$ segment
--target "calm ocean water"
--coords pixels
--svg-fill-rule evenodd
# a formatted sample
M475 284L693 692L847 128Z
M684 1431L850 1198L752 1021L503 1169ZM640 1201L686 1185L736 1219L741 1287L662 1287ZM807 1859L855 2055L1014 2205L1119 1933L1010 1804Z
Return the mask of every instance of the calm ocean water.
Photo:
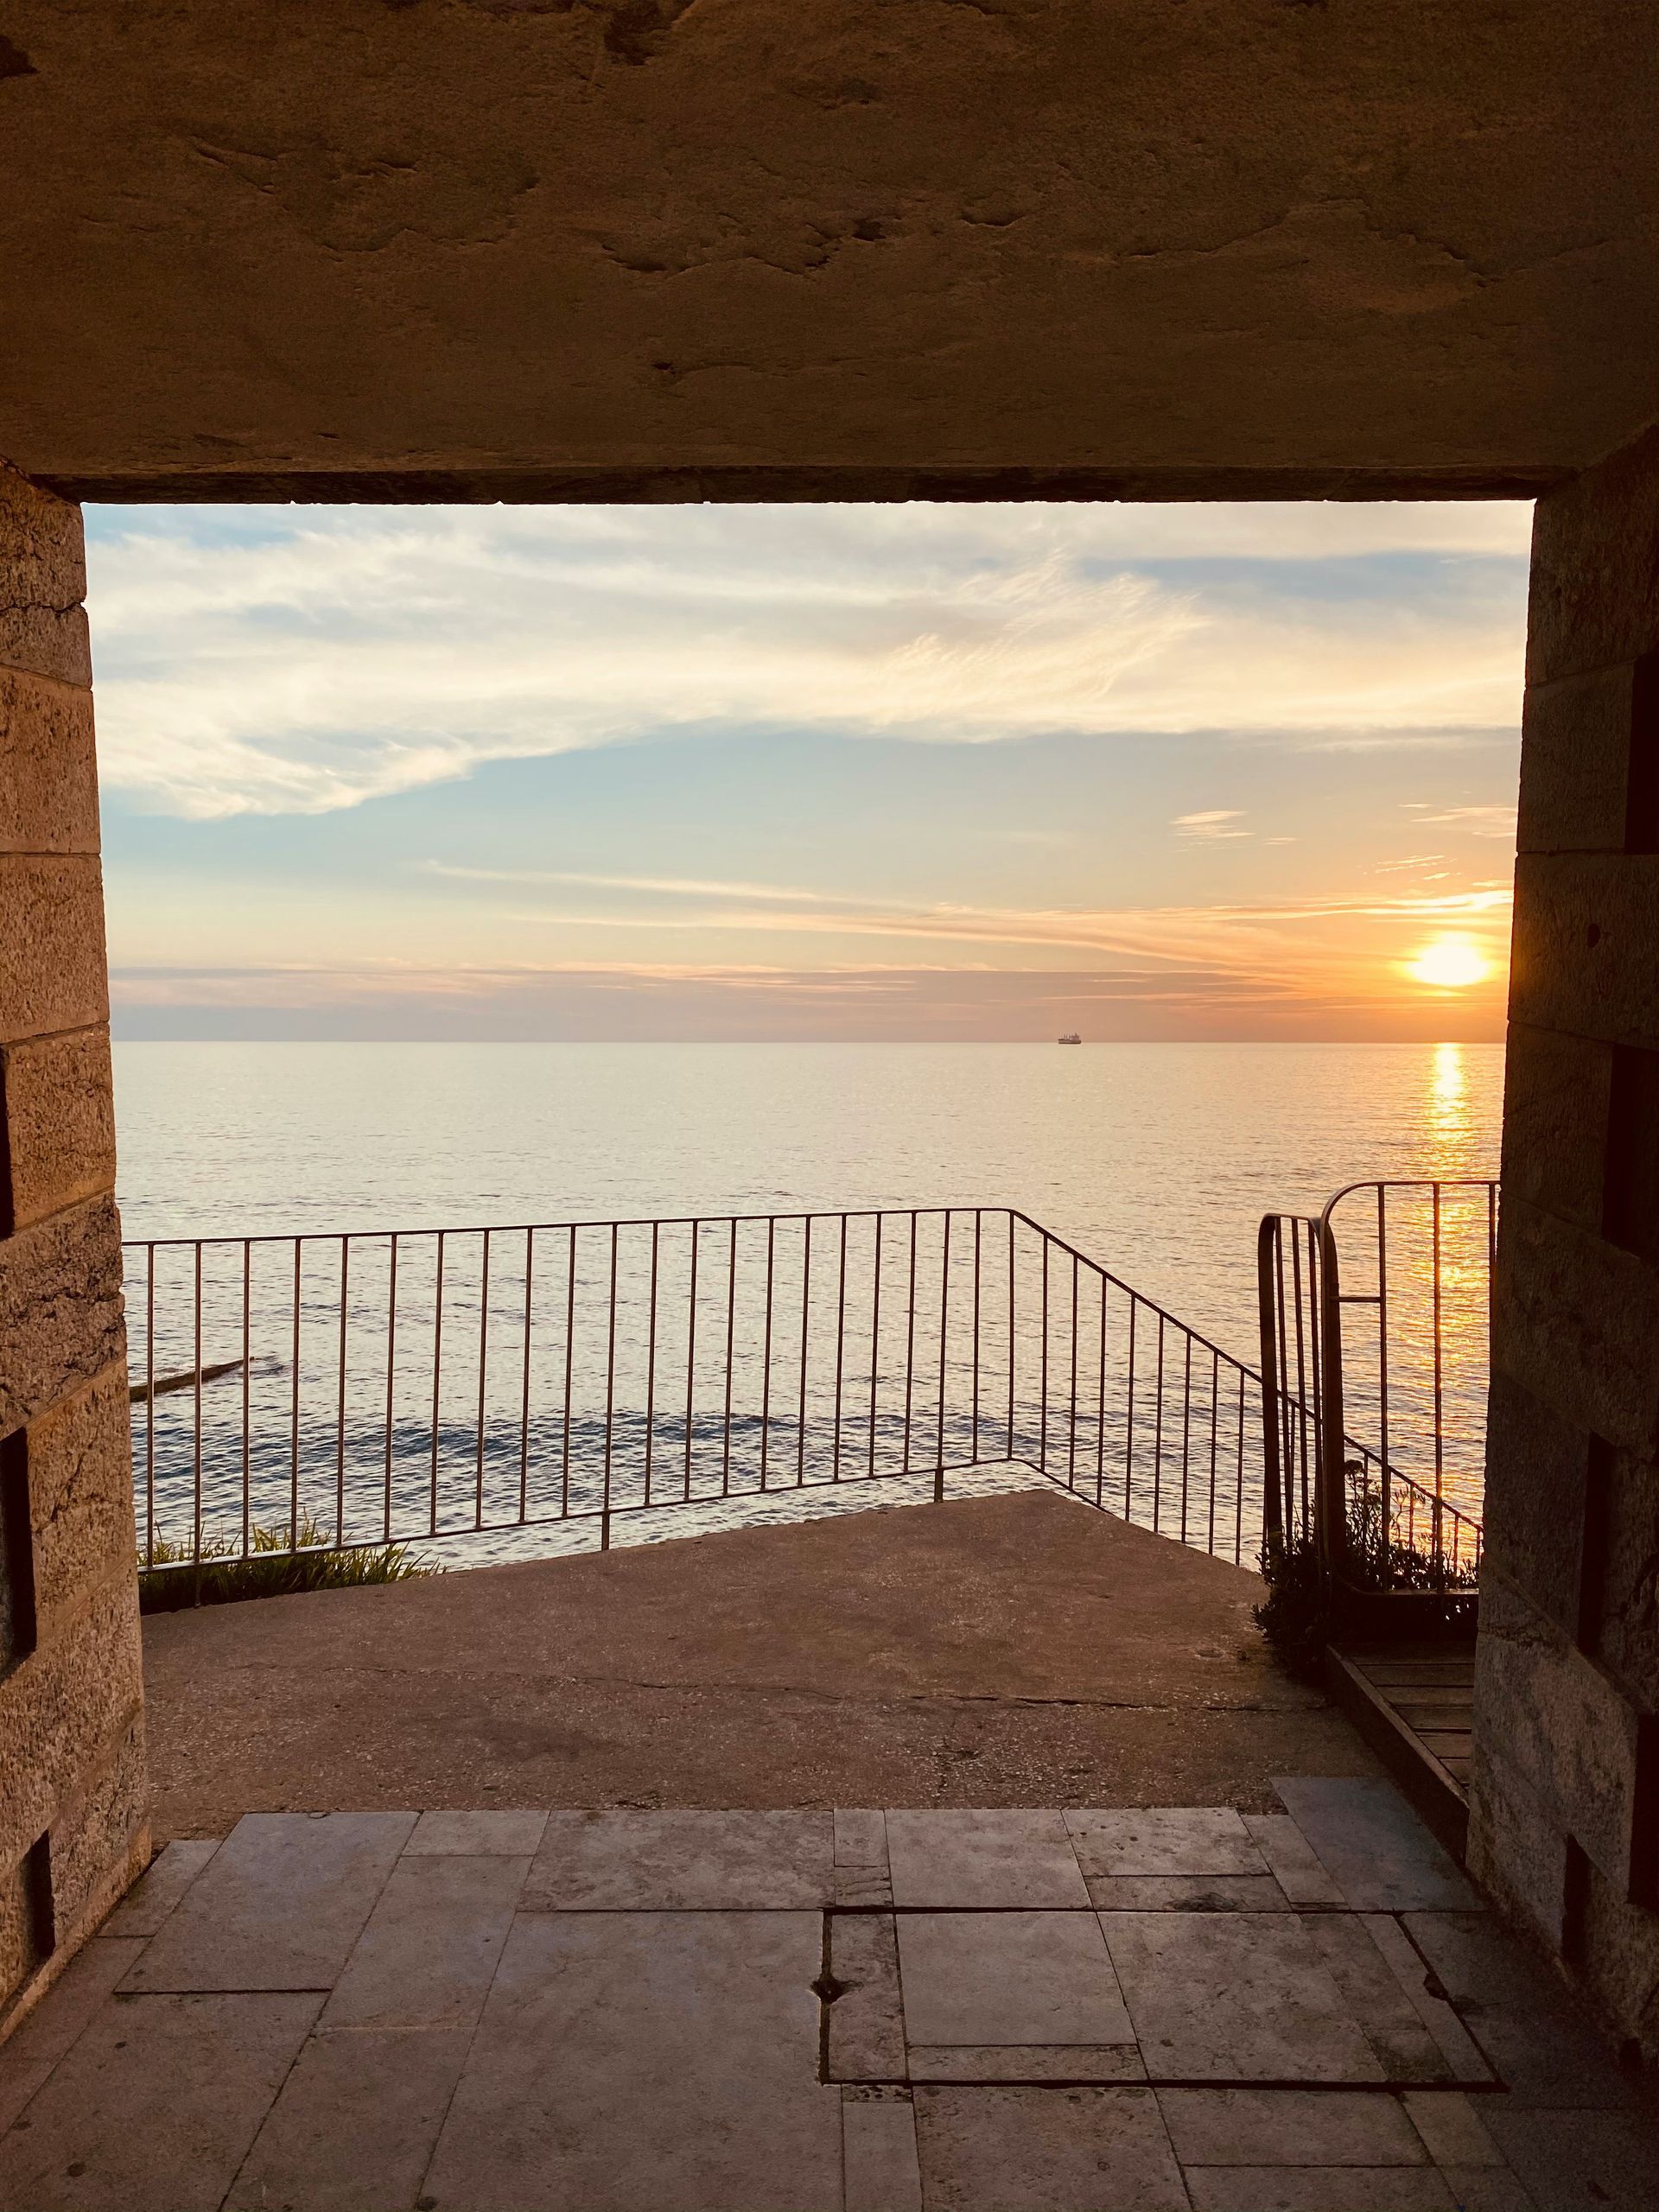
M340 1541L448 1530L452 1560L588 1545L598 1503L691 1501L631 1519L621 1541L931 1494L931 1483L888 1471L939 1446L950 1463L983 1456L976 1366L1016 1427L1009 1338L965 1357L967 1244L944 1254L957 1315L948 1351L937 1315L906 1326L903 1284L938 1282L937 1222L912 1246L896 1224L875 1291L865 1223L849 1240L710 1229L701 1262L688 1230L629 1232L619 1260L607 1238L483 1238L411 1234L575 1221L917 1207L1018 1208L1250 1365L1257 1357L1254 1238L1263 1210L1312 1211L1348 1181L1494 1173L1503 1065L1498 1046L757 1046L125 1044L116 1053L121 1193L129 1238L310 1236L301 1277L293 1246L219 1247L195 1278L188 1251L129 1279L137 1374L151 1357L143 1329L153 1300L156 1377L251 1354L234 1371L137 1412L140 1484L160 1535L240 1536L245 1469L252 1526L282 1529L297 1510ZM1150 1335L1090 1426L1088 1377L1107 1357L1091 1310L1083 1319L1084 1465L1136 1466L1134 1516L1155 1524L1173 1452L1183 1471L1221 1416L1220 1480L1205 1465L1205 1542L1249 1558L1259 1536L1259 1435L1198 1366L1192 1407ZM1448 1496L1477 1507L1484 1411L1484 1201L1447 1229ZM1389 1357L1417 1400L1415 1435L1396 1424L1392 1452L1421 1478L1433 1471L1426 1300L1406 1297L1427 1254L1404 1227L1389 1248L1400 1327ZM1053 1417L1076 1425L1077 1358L1068 1338L1031 1371L1030 1317L1048 1294L1022 1255L1019 1452L1028 1459ZM999 1317L1008 1298L995 1230L986 1305ZM951 1479L953 1492L1032 1478L983 1470ZM1232 1446L1258 1466L1228 1508ZM881 1369L880 1408L873 1382L841 1405L842 1365L850 1378ZM1370 1440L1375 1418L1351 1386L1349 1430ZM345 1281L338 1232L365 1232ZM530 1510L556 1522L531 1535L513 1525ZM1116 1376L1126 1315L1110 1320Z
M1014 1205L1243 1357L1255 1357L1254 1233L1263 1210L1309 1208L1357 1179L1496 1174L1502 1084L1502 1046L1311 1045L896 1046L125 1043L115 1048L121 1198L129 1237L473 1226L576 1219L931 1205Z

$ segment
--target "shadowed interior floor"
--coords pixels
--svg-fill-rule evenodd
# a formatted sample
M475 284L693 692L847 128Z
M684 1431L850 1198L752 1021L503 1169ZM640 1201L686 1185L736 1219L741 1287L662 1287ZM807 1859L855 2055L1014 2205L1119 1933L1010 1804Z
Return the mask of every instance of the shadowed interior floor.
M1249 1620L1257 1577L1043 1491L756 1529L584 1556L454 1573L424 1582L322 1592L151 1617L144 1629L155 1830L160 1838L222 1834L249 1810L505 1806L752 1807L1154 1804L1271 1807L1270 1774L1375 1775L1373 1758L1324 1696L1287 1678Z

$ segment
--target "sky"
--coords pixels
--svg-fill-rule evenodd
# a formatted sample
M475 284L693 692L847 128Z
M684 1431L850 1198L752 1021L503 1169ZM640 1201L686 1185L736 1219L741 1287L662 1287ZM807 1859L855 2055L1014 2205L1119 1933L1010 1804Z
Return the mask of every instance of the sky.
M1503 1032L1530 507L1474 502L1436 505L89 508L88 556L116 1034L130 1038L1044 1040L1074 1028L1087 1039L1479 1040Z

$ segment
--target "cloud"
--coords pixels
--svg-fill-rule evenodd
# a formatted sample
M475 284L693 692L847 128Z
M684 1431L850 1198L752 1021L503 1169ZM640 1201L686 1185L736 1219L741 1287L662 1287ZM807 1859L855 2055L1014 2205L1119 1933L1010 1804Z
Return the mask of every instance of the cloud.
M267 510L230 520L213 509L121 511L94 518L90 555L103 773L145 807L192 817L327 811L467 774L479 765L697 729L807 729L979 744L1061 730L1109 737L1213 730L1318 745L1450 740L1512 724L1518 707L1524 509L1476 504L1438 506L904 506Z
M1417 813L1421 823L1455 826L1479 836L1500 840L1512 847L1516 840L1517 809L1515 804L1470 804L1429 811L1427 802L1404 802L1405 808Z
M1236 826L1243 818L1239 810L1211 810L1190 813L1175 817L1171 825L1186 839L1205 842L1249 838L1254 833Z

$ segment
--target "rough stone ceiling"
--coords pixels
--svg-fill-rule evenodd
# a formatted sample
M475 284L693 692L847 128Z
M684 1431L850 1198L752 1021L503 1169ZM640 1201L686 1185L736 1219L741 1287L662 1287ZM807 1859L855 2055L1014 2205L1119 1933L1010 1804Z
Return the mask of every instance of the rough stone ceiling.
M0 46L0 456L61 488L96 496L807 496L887 493L1528 490L1617 446L1659 414L1659 17L1630 0L11 0Z

